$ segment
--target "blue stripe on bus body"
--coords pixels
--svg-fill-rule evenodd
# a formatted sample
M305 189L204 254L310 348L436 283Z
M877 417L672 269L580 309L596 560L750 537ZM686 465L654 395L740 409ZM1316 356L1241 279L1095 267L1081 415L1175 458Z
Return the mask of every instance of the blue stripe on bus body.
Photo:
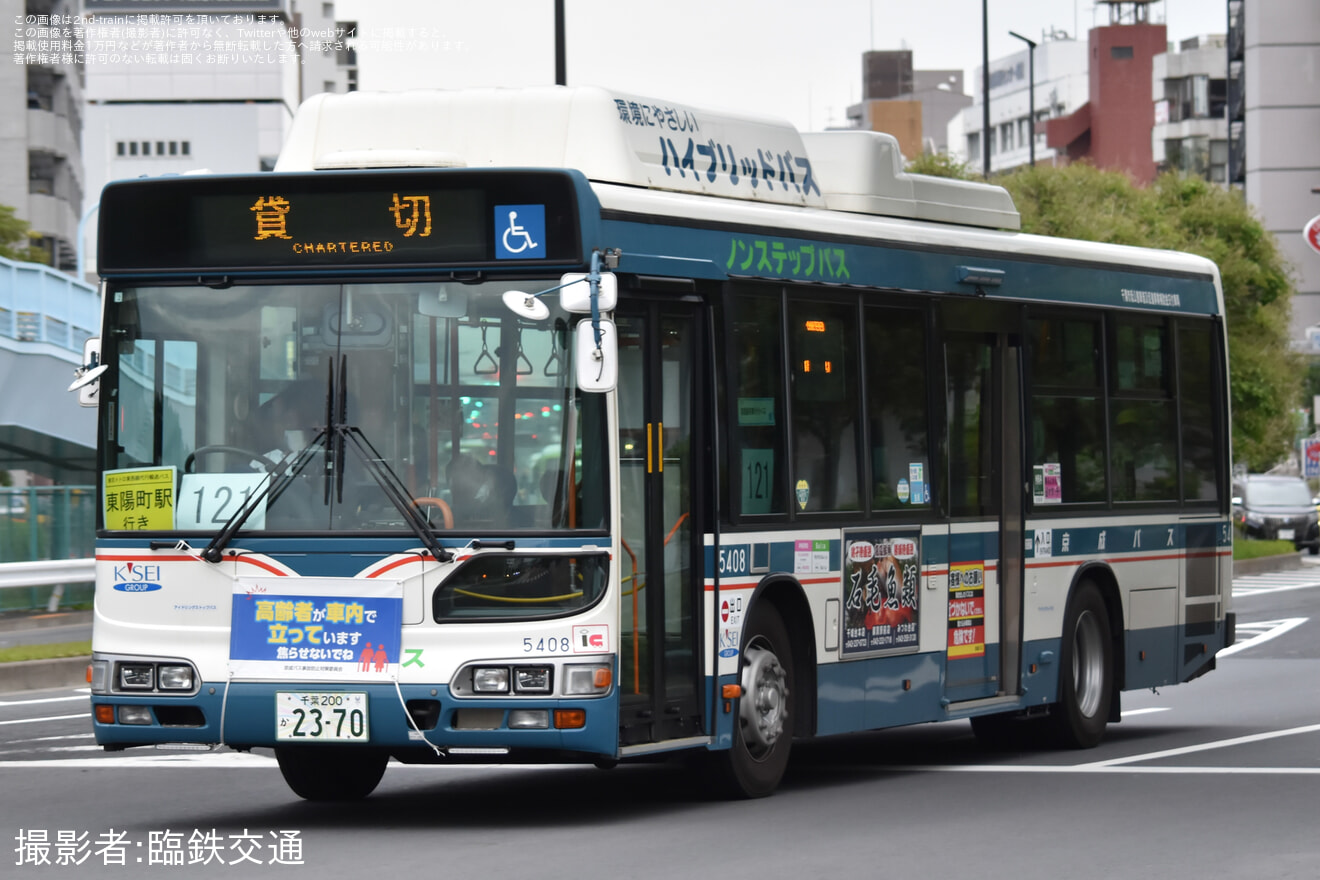
M621 272L715 279L739 276L790 282L841 284L930 292L967 293L971 290L958 282L958 268L973 259L978 267L1004 271L1004 285L985 290L990 297L1195 314L1217 314L1217 295L1211 278L1137 271L1107 264L1068 265L1061 261L1007 257L986 252L974 253L906 247L899 243L867 245L852 237L802 238L773 232L696 228L658 222L634 222L628 219L606 218L601 225L605 242L622 250ZM1144 294L1124 299L1124 291Z

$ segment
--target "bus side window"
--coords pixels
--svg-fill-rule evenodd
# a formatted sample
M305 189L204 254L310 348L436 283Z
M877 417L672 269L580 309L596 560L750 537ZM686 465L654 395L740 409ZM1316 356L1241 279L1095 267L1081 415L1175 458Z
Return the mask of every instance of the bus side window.
M869 424L872 489L871 508L878 511L911 507L928 508L931 503L931 472L927 458L927 412L926 343L922 313L914 309L868 307L865 312L866 414Z
M1034 504L1101 502L1106 501L1106 463L1100 323L1095 320L1043 315L1030 320L1028 337L1030 442Z
M790 296L788 310L792 399L793 465L794 501L799 511L853 511L861 509L858 446L857 390L859 371L856 300L844 303L823 302L816 298Z
M1174 500L1177 496L1177 451L1175 447L1175 420L1170 391L1170 333L1166 320L1124 316L1114 320L1110 338L1111 366L1110 430L1112 439L1111 460L1114 501Z
M779 289L774 287L772 295L739 295L734 301L733 324L734 399L736 414L733 441L740 493L737 508L742 516L785 512L783 484L785 478L783 372L782 351L782 310Z

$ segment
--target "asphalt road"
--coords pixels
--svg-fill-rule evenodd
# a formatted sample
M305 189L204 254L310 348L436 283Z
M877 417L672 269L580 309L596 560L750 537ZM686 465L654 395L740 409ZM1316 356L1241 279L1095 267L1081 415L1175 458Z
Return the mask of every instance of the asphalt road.
M8 856L4 877L98 877L122 856L124 877L147 865L154 876L261 876L274 871L308 872L321 879L418 874L453 880L488 878L670 877L715 872L762 878L975 876L1046 880L1127 877L1194 878L1314 878L1320 875L1320 837L1314 832L1320 756L1320 568L1235 581L1240 643L1213 672L1188 685L1124 695L1124 717L1098 749L1081 752L993 752L979 747L965 721L827 739L796 748L788 776L776 796L753 802L719 802L702 796L692 778L678 766L449 768L391 766L375 796L360 805L326 806L302 803L286 789L269 755L130 753L103 755L90 739L86 695L72 690L0 695L0 831ZM84 859L78 866L34 866L29 861L43 850L50 861Z

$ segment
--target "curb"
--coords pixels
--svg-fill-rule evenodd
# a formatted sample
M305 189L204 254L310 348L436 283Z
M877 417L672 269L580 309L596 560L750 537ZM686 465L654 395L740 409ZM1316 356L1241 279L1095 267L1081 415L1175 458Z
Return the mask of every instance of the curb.
M86 684L86 670L91 660L90 656L0 663L0 693L77 686Z

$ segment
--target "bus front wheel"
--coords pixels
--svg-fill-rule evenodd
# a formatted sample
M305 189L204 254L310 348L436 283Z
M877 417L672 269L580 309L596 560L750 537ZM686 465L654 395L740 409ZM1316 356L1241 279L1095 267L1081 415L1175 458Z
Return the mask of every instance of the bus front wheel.
M329 746L275 748L275 755L284 779L296 795L310 801L353 801L362 799L371 794L380 782L389 759L388 752L350 748L338 748Z
M735 797L754 798L768 796L777 787L786 769L793 736L792 723L794 704L791 686L793 679L793 659L787 630L775 609L767 603L762 603L749 614L742 655L740 681L742 692L739 698L731 749L717 754L725 792Z
M1050 708L1056 743L1066 748L1092 748L1101 742L1109 716L1113 682L1113 645L1107 611L1099 590L1092 581L1082 581L1069 604L1065 620L1061 652L1059 701Z

